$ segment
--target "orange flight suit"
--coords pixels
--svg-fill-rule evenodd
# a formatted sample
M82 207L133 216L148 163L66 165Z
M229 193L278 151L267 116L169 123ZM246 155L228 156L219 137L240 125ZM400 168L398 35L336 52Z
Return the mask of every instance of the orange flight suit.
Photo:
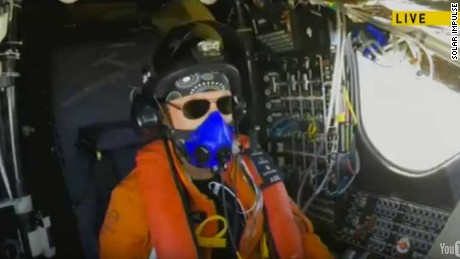
M186 216L186 211L182 205L176 183L173 178L164 145L160 140L149 144L140 151L137 156L137 167L114 189L100 236L100 259L123 259L148 258L153 246L159 259L189 258L194 259L199 257ZM311 223L294 203L289 198L283 184L279 182L263 189L265 213L260 212L248 218L239 246L239 254L243 259L256 258L268 258L264 226L263 222L267 221L277 253L282 259L286 258L325 259L333 258L327 248L315 234ZM238 196L246 210L252 207L256 196L235 160L223 177L229 186L236 186ZM215 211L213 203L195 187L191 181L181 169L177 156L173 155L174 160L179 176L176 180L180 181L187 191L191 200L191 211L206 211L207 216L214 215ZM209 237L214 237L219 230L216 222L211 222L204 227L202 236ZM261 185L262 181L250 159L245 157L251 173L257 184ZM212 248L201 248L206 258L211 258ZM268 247L269 252L275 248Z

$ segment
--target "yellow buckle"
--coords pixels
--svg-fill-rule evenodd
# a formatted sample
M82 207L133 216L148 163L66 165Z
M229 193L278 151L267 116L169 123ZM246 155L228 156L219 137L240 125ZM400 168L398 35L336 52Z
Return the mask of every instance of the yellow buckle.
M228 229L228 225L227 220L223 217L218 215L214 215L209 217L205 220L196 228L195 232L199 246L209 248L225 248L227 239L224 236ZM223 229L219 232L213 237L203 237L202 238L201 233L203 230L205 225L212 221L222 221L224 225Z

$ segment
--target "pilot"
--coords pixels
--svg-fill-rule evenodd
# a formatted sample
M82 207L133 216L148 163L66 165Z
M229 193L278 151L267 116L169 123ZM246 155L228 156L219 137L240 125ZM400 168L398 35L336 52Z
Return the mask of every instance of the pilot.
M145 125L141 122L139 126L146 128L153 127L162 132L163 139L151 142L138 152L135 169L114 189L100 235L100 257L112 259L155 258L165 259L224 258L308 258L327 259L332 257L327 248L314 232L312 224L289 198L278 172L268 157L261 152L245 152L249 148L248 139L238 133L234 123L240 107L238 100L241 90L241 79L238 70L228 62L229 55L227 50L234 46L225 41L232 37L221 37L223 25L212 23L202 24L197 23L180 26L171 30L158 45L154 55L155 77L148 80L144 87L139 109L134 111L138 123L146 118ZM216 32L218 39L207 38L198 33L203 26ZM156 114L160 118L155 124ZM146 111L152 114L141 114Z

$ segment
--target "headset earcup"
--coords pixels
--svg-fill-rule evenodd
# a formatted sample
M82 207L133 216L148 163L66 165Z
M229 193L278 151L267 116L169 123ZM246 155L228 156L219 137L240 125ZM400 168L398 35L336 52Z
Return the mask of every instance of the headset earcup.
M156 135L160 134L161 122L159 107L153 99L149 100L139 94L139 95L134 96L131 109L131 121L136 131L141 134L149 136Z

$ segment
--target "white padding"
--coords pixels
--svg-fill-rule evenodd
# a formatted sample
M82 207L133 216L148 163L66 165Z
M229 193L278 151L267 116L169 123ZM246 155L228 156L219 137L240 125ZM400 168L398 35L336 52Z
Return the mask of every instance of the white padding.
M2 42L5 37L7 33L8 25L8 11L7 13L1 14L0 17L0 42Z
M30 246L30 249L32 257L36 257L42 254L44 245L44 238L42 237L42 233L41 228L40 228L36 230L28 233L28 237Z
M43 217L43 222L44 228L50 228L51 226L51 222L50 217L45 217L44 219Z
M36 231L30 232L28 234L29 241L31 252L33 257L36 257L42 255L48 258L50 258L54 256L56 252L54 247L51 247L51 245L49 241L48 232L47 230L51 225L50 219L51 218L47 217L43 219L43 223L45 227L40 227L35 230Z
M47 250L43 253L43 257L44 256L47 258L53 258L56 254L56 250L55 248L51 248Z
M16 214L24 214L32 212L33 208L31 196L29 195L16 200L14 205Z
M43 255L44 256L48 258L51 258L55 256L56 252L56 248L51 246L50 241L49 243L51 237L48 236L49 232L50 231L46 231L51 227L51 222L50 217L46 217L42 220L44 228L42 228L44 236L43 235L44 240Z

